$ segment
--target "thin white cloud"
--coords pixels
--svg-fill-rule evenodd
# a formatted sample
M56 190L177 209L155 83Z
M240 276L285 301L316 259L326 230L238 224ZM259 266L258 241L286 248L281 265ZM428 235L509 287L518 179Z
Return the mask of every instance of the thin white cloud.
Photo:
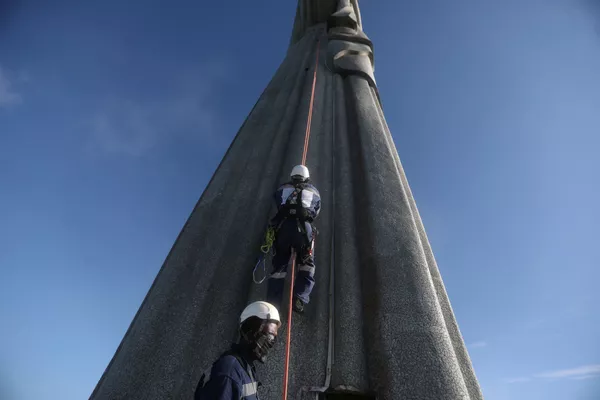
M17 105L22 103L22 96L18 93L14 91L13 86L13 82L9 79L5 71L0 65L0 108L12 106Z
M510 384L530 382L534 379L554 380L561 379L579 380L600 379L600 364L596 364L594 365L589 365L581 366L576 368L559 370L545 372L533 375L532 377L521 377L505 379L505 382Z
M595 365L587 365L575 368L545 372L543 373L537 374L534 376L538 378L553 379L562 379L566 378L575 379L589 379L600 376L600 363Z
M596 379L600 378L600 374L596 374L598 375L587 375L579 376L571 378L571 379L576 380L581 380Z
M91 127L93 143L104 151L138 157L176 138L213 135L215 130L216 111L213 98L217 85L225 75L227 69L221 64L212 62L192 71L177 74L171 91L167 92L164 97L156 99L144 99L136 101L120 99L113 99L109 101L91 117L89 123Z
M488 343L485 341L477 341L479 342L470 343L472 344L468 345L469 348L480 348L487 347Z
M531 378L527 377L517 377L519 378L514 378L506 379L506 382L509 383L513 384L516 383L522 383L531 381Z

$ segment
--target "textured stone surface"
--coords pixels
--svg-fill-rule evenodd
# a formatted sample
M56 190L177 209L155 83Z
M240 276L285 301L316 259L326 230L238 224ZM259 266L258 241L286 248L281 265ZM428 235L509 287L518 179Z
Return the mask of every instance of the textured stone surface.
M380 104L374 78L372 45L363 31L357 0L300 0L288 55L248 116L180 234L115 355L93 393L93 399L189 399L202 372L235 337L238 314L249 301L264 298L266 285L254 285L251 274L271 206L271 193L301 159L317 44L321 45L311 139L307 162L323 200L323 210L317 224L320 232L316 243L317 283L305 316L294 316L289 399L313 399L303 388L321 386L326 381L329 329L329 282L334 278L333 362L330 386L350 388L378 393L380 399L481 399L482 396ZM258 367L262 382L261 397L268 400L281 398L284 345L280 342L267 365ZM240 193L252 193L257 197L253 214L235 202Z

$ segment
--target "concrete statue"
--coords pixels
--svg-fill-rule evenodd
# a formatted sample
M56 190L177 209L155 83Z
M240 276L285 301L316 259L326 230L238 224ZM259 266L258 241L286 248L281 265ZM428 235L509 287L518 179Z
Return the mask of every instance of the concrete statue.
M124 338L90 398L95 399L190 399L203 371L235 338L239 314L249 302L264 299L266 286L253 284L252 271L272 207L271 196L279 183L287 180L290 168L301 162L316 56L319 51L310 140L306 163L323 200L314 255L318 260L310 307L302 316L293 318L290 373L290 399L315 399L315 393L334 389L375 395L384 400L415 399L479 400L483 398L413 197L385 119L374 75L374 56L372 43L363 31L358 0L299 0L290 45L285 59L247 117L172 248ZM279 342L272 351L270 362L258 370L262 399L281 399L284 344ZM229 200L250 191L255 198L253 213ZM235 251L225 247L225 242L236 243ZM280 310L285 321L287 310Z

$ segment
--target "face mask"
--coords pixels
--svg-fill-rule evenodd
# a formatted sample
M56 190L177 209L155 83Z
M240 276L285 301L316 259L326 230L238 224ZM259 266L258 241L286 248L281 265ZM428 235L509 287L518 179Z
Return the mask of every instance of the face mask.
M274 347L275 341L275 336L271 334L262 332L258 332L254 341L254 345L253 352L257 359L260 363L265 363L268 354L270 350Z

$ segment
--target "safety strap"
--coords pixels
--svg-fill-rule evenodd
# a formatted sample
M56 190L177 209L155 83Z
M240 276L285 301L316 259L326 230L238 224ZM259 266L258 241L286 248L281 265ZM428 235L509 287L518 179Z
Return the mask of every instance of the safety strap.
M272 220L275 225L275 230L278 231L285 220L289 218L300 219L304 220L303 216L302 193L305 185L301 184L294 185L294 190L286 199L284 204L279 207L278 212Z
M298 184L294 185L294 190L286 199L285 205L289 205L293 204L294 199L296 199L296 204L298 203L297 200L299 195L302 192L303 188L301 184ZM301 201L301 196L300 199Z
M294 190L291 194L290 194L286 200L284 207L288 209L288 217L293 217L299 219L303 219L302 216L303 206L302 199L302 195L304 188L302 184L296 184Z
M290 194L286 200L285 207L292 208L295 212L295 217L291 215L287 218L295 218L297 225L298 229L301 233L305 239L305 245L307 248L307 252L310 248L312 243L313 237L308 238L308 235L305 224L306 220L303 215L304 207L302 201L302 195L304 188L304 184L296 184L294 191ZM295 205L293 202L295 198Z

